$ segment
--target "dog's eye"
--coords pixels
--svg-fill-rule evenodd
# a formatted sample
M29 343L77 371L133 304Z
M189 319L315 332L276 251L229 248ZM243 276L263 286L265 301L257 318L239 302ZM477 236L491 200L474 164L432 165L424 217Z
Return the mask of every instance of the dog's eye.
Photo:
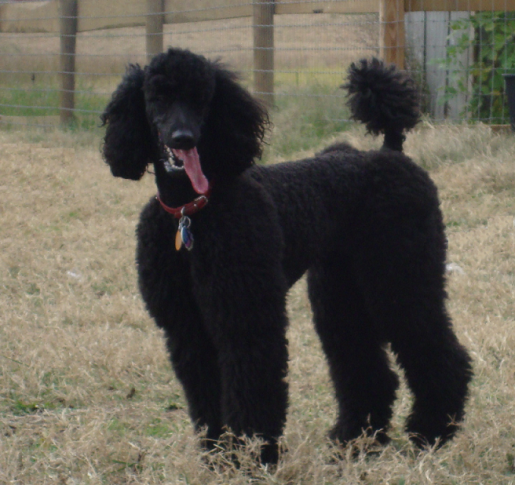
M159 103L163 106L168 105L174 101L175 97L174 93L169 89L159 87L159 89L154 89L150 95L149 100L154 101Z
M165 76L161 75L156 75L150 79L148 84L151 91L158 97L165 96L169 97L173 91L173 87L172 86Z

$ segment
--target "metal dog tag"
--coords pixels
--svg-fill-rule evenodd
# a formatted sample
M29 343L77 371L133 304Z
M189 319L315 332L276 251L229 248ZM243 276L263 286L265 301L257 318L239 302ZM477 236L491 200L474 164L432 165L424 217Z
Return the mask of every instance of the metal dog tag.
M191 223L191 219L186 216L182 216L179 221L179 225L178 230L176 236L175 246L177 251L181 249L183 243L187 250L191 250L193 247L193 236L190 230Z

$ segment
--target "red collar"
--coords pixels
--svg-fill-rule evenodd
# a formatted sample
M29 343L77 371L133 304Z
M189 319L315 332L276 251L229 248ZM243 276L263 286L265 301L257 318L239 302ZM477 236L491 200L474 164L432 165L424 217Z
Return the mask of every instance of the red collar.
M165 204L161 199L159 193L156 196L156 198L160 203L163 209L167 212L171 214L176 218L179 219L183 216L190 216L201 210L202 208L206 206L209 200L211 193L211 186L209 186L208 191L204 194L198 197L191 202L186 204L179 207L170 207Z

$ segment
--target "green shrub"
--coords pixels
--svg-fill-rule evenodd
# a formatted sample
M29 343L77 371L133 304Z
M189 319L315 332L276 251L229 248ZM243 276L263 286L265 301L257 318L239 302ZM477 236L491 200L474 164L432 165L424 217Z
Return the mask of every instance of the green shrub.
M506 104L505 87L503 74L515 72L515 12L479 12L466 19L461 19L451 23L453 42L447 49L447 58L438 60L437 64L451 72L452 82L444 88L444 95L441 101L443 103L462 93L470 94L469 100L462 115L467 115L470 119L493 123L509 123L509 114ZM471 66L467 66L460 61L461 55L473 47L473 61ZM471 81L473 90L469 93Z

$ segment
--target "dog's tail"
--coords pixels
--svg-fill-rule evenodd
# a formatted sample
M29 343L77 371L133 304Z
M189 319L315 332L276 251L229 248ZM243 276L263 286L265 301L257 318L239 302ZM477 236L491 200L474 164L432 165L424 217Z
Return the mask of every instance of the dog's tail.
M418 92L412 79L396 69L395 65L386 66L383 62L376 58L369 60L363 59L357 63L353 63L349 69L348 82L340 87L348 90L348 98L347 105L351 108L352 118L365 124L368 132L377 135L383 133L385 137L383 148L401 151L405 137L404 132L408 131L418 123L420 116L420 105Z

